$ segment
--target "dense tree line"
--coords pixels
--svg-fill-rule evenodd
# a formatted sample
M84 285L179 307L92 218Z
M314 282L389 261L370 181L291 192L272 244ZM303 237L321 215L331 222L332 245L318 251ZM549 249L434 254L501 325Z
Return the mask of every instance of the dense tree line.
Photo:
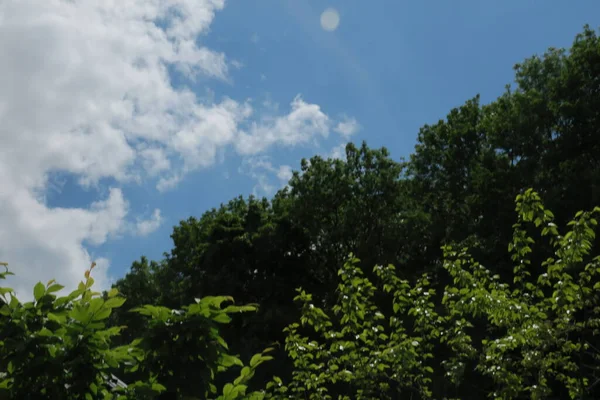
M553 49L515 65L515 84L496 100L483 106L476 95L435 124L422 126L414 152L407 160L395 161L387 150L347 144L345 159L310 158L272 199L238 198L173 227L173 250L156 262L142 256L113 288L128 299L124 306L112 308L107 326L124 326L114 344L125 346L138 337L146 342L168 343L150 312L129 312L140 307L150 310L184 310L200 298L229 295L239 304L258 304L256 312L239 314L220 332L232 353L247 361L270 346L273 358L253 371L249 392L262 389L270 381L271 395L319 398L394 398L409 391L417 398L479 399L493 393L502 398L558 398L597 398L600 394L600 367L595 349L600 349L596 321L599 306L596 267L598 242L590 231L595 223L592 214L575 214L600 205L600 38L587 26L568 51ZM165 399L205 390L193 377L199 361L181 362L181 350L151 355L156 361L133 370L120 364L115 371L128 381L147 382L150 377L166 387ZM356 348L358 341L340 337L379 327L379 315L387 316L381 327L388 337L364 336L361 346L370 354L325 352L332 340L337 347ZM404 349L405 358L389 361L376 375L369 375L371 354L390 346ZM315 365L331 367L331 359L349 356L359 377L351 379L331 370L325 377L310 369ZM489 341L519 336L519 343L508 350L490 346ZM383 289L352 297L346 291L359 286L370 288L383 278ZM364 308L362 317L344 309L343 294ZM291 345L316 346L310 358L291 352ZM239 371L226 372L213 383L220 388L235 379ZM186 325L182 343L207 329L203 322L197 329ZM567 281L569 286L567 305L555 299ZM523 330L549 323L545 335ZM503 311L485 302L486 295L508 308ZM443 342L438 333L447 330L455 333L451 341ZM332 315L343 315L334 331L329 322ZM522 361L528 351L537 352L531 364ZM342 270L357 277L348 281L338 274ZM395 265L386 274L373 266ZM492 357L489 365L477 358L480 353ZM442 366L456 367L450 380ZM531 310L529 320L515 307ZM420 350L404 348L416 341ZM400 321L393 324L388 317L395 314ZM491 374L490 367L499 367L497 375ZM306 307L297 308L295 296ZM449 330L459 320L461 329ZM426 304L416 311L417 300ZM533 240L537 251L529 254ZM456 288L456 298L446 294ZM464 285L469 274L471 289Z
M231 353L218 325L228 325L238 313L256 311L255 305L235 306L228 296L206 296L178 309L146 304L129 311L141 317L145 330L127 344L115 345L125 327L106 325L106 320L127 301L115 288L104 294L93 292L92 266L77 289L65 297L56 297L62 286L52 281L33 287L34 302L21 303L7 286L0 289L3 304L0 308L0 398L5 399L209 399L227 400L340 399L478 399L482 398L505 399L598 398L600 350L597 346L600 322L600 257L592 253L600 207L576 214L563 235L556 225L554 213L544 207L539 195L530 188L516 198L517 219L507 251L514 264L511 284L474 259L467 248L443 245L442 270L449 279L441 291L429 272L422 273L414 282L401 278L393 265L376 265L372 270L378 285L373 284L352 254L337 274L339 279L334 301L320 308L318 299L301 288L296 289L300 318L285 328L285 350L293 367L290 376L255 380L256 391L249 386L260 366L273 361L270 347L250 357L247 364ZM537 266L532 260L543 243L553 248L553 255ZM127 377L127 385L112 373ZM541 240L533 240L532 227ZM384 297L391 306L385 310ZM0 272L0 280L10 273Z
M600 41L593 30L586 28L575 40L569 51L550 49L542 56L534 56L515 66L515 88L510 87L494 102L482 106L477 96L450 112L445 119L420 129L416 149L408 161L394 161L386 150L348 144L345 160L314 158L304 162L286 186L271 199L237 198L196 218L181 222L172 232L174 248L160 263L149 263L143 258L134 264L130 273L115 286L127 296L140 304L150 302L176 307L198 296L228 294L241 301L261 304L258 313L241 321L228 337L236 351L256 350L282 339L282 329L297 318L291 295L296 287L301 286L322 300L325 307L333 299L337 282L336 272L349 253L355 254L368 274L374 264L395 264L400 276L413 281L423 271L441 272L441 245L454 243L469 245L474 255L495 273L509 277L513 263L504 250L511 237L514 220L513 203L515 196L530 187L537 191L556 216L556 223L561 227L577 212L600 204ZM547 256L541 252L539 262ZM283 366L273 366L274 372Z

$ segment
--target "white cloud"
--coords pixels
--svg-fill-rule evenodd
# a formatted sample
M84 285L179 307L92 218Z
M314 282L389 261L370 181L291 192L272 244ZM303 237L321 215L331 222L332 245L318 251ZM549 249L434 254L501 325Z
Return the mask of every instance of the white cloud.
M148 172L149 175L153 176L163 171L170 170L171 164L163 148L150 147L140 149L139 154L142 159L144 169Z
M277 167L273 166L269 156L257 156L255 157L249 157L244 160L238 172L245 174L257 181L257 183L253 189L253 193L255 196L264 195L271 196L279 189L286 185L293 174L291 166L287 165L282 165ZM274 176L278 178L279 182L273 182L270 176Z
M277 177L282 181L287 183L292 177L293 176L293 172L291 166L287 165L281 165L277 171Z
M339 134L346 138L348 138L353 135L360 130L360 126L355 118L346 117L335 126L334 131Z
M279 112L279 106L280 106L278 102L274 101L269 93L267 93L266 98L267 99L263 100L261 105L266 112L274 114Z
M265 195L269 196L274 194L277 189L270 181L268 175L264 173L260 173L262 174L257 174L253 177L259 182L253 189L253 195L257 197L261 195Z
M232 60L230 65L236 69L240 69L244 67L244 65L241 61L237 60Z
M189 115L187 123L180 127L179 131L174 134L170 141L169 145L182 156L184 163L184 170L189 171L197 168L211 165L215 162L218 149L234 142L238 133L238 124L250 116L253 111L248 104L243 104L227 99L221 103L208 107L204 106L196 109L193 115Z
M291 112L284 116L264 118L260 123L253 123L248 132L240 132L236 145L237 150L242 154L247 155L257 154L274 145L292 146L309 143L315 140L318 136L325 137L329 136L330 130L331 120L326 114L322 112L319 105L306 103L299 95L291 102Z
M76 285L94 257L85 247L100 244L122 231L127 219L127 203L119 189L111 189L109 196L87 208L51 208L46 205L44 194L53 186L49 178L55 171L76 175L82 184L94 185L104 178L113 178L122 183L146 174L155 175L171 167L165 153L174 134L195 115L212 108L200 104L191 92L174 90L170 82L166 66L171 65L190 76L204 74L224 80L228 74L224 55L196 45L196 36L207 31L216 11L223 7L224 2L217 0L181 0L166 2L161 0L101 1L97 2L56 0L7 0L0 3L0 167L0 258L8 262L17 276L10 280L22 297L31 298L30 289L36 281L54 279L68 286ZM108 286L108 259L98 259L94 275L101 289ZM146 142L147 146L133 147L138 142ZM141 165L141 171L135 171L135 165ZM157 21L167 21L162 28Z
M136 234L140 236L146 236L155 231L160 227L162 220L161 212L159 209L155 209L152 215L149 219L145 220L138 220L136 226Z
M47 281L54 278L60 283L72 289L83 277L83 272L91 265L92 257L81 243L96 245L102 243L109 237L118 233L123 228L123 219L127 213L128 205L119 189L112 189L107 198L91 205L90 209L49 208L37 201L28 190L6 179L2 179L2 194L0 198L0 218L2 222L0 229L0 256L3 261L9 262L9 268L17 275L8 281L16 291L20 299L30 299L33 286L37 281ZM96 260L99 266L94 272L94 277L99 287L108 287L110 283L107 276L107 259Z
M166 177L161 177L156 186L156 189L160 192L165 192L173 189L178 185L182 178L178 175L172 175L174 176Z
M86 246L101 244L130 226L127 203L119 189L111 189L108 196L86 208L49 208L44 195L54 187L51 177L57 172L77 177L80 184L100 187L109 180L118 186L147 179L156 180L157 190L162 191L175 187L189 171L215 163L223 147L232 146L241 154L258 154L275 145L291 146L313 142L320 137L327 137L338 122L329 118L319 106L295 97L289 115L260 118L252 124L253 110L249 103L226 99L216 102L209 98L201 98L184 85L174 88L168 71L172 67L190 81L199 75L228 81L228 65L234 65L225 55L202 46L197 38L208 31L217 11L224 7L224 0L131 0L127 1L5 0L0 2L0 168L0 261L8 261L18 276L13 281L20 292L37 281L53 279L68 285L77 283L94 256ZM109 260L98 259L95 275L101 289L108 284ZM160 218L158 213L137 231L149 231Z
M334 147L326 157L329 158L335 159L346 160L346 145L347 144L343 143Z

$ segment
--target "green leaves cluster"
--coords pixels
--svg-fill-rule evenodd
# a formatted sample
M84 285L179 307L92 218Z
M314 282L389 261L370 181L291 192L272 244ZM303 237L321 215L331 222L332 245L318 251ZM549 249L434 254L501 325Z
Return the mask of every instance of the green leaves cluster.
M126 302L115 288L103 294L92 290L94 281L91 275L94 263L76 290L61 298L56 295L63 287L53 281L36 284L33 290L34 301L21 303L10 288L0 287L0 399L140 399L173 398L233 400L242 398L261 399L261 394L246 393L248 384L260 364L271 359L268 349L252 358L246 367L239 358L229 353L227 344L220 335L218 325L229 324L232 314L257 310L253 305L221 307L223 303L234 301L229 297L204 297L178 311L146 304L134 311L148 319L148 328L144 335L125 345L115 346L113 342L126 327L105 325L111 313ZM214 384L216 374L230 370L233 366L240 368L239 377L219 390ZM12 274L3 263L6 271L0 274L0 280ZM115 373L127 381L127 385L116 377Z
M600 295L600 256L592 257L591 252L599 207L590 212L579 212L568 225L570 230L561 237L550 211L545 209L537 193L529 190L517 198L518 223L514 225L514 236L509 248L514 264L512 282L506 282L470 257L468 250L445 246L443 265L451 280L438 294L428 274L424 274L412 284L398 277L393 266L375 266L374 272L380 282L380 291L362 274L356 258L351 257L339 273L338 298L336 304L328 311L317 307L311 295L300 289L296 299L302 309L301 319L287 328L286 350L294 364L292 379L285 385L279 377L269 383L267 398L328 399L463 398L456 394L475 381L473 398L514 399L591 398L591 390L598 382L600 370L600 354L597 349ZM529 261L535 241L526 231L526 226L537 228L540 238L547 239L553 247L555 256L536 266ZM387 295L391 305L385 312L374 303L378 295Z
M136 368L144 354L134 346L111 346L112 338L120 333L121 327L106 327L106 321L113 309L121 306L126 300L119 296L116 290L112 290L105 296L91 290L94 282L90 275L93 265L85 274L85 281L80 282L78 289L63 297L55 295L64 287L52 281L45 284L39 283L33 288L34 301L21 303L10 288L1 288L2 298L0 313L0 369L3 373L0 383L0 389L6 398L48 398L99 399L128 398L124 388L114 387L116 382L110 371L122 367L127 370ZM163 387L149 382L137 382L136 387L158 391ZM12 274L7 270L0 275L1 280Z
M223 400L232 400L245 396L248 382L253 375L256 367L271 358L267 354L271 349L252 357L249 366L245 366L239 358L229 353L229 347L220 334L219 325L231 323L232 314L255 311L257 306L251 305L238 306L230 304L223 308L223 303L233 303L233 298L224 296L207 296L179 310L158 306L148 305L131 310L150 318L147 331L140 339L139 347L143 349L145 360L140 366L140 373L147 376L156 375L157 379L167 387L165 398L215 398L219 392L215 384L217 374L229 370L232 366L241 368L240 376L223 387L222 394L216 399Z

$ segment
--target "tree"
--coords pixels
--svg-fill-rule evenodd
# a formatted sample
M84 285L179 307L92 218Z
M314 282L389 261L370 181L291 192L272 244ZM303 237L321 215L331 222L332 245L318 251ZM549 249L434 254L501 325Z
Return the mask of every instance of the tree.
M467 243L483 262L495 264L501 274L510 273L510 264L501 247L511 236L509 201L530 186L547 199L550 208L555 210L557 223L565 223L577 210L590 208L600 202L600 107L600 82L597 75L600 70L600 39L588 26L576 37L570 51L551 49L541 57L532 57L515 66L515 89L508 87L505 93L492 103L481 106L478 96L450 112L446 118L433 125L426 125L419 131L418 142L407 166L407 177L410 183L411 198L419 199L424 213L430 216L431 223L428 227L431 236L429 259L438 259L440 244Z
M135 261L132 265L130 271L125 278L118 281L114 287L118 292L127 294L127 303L124 308L120 307L113 310L108 320L109 325L116 326L122 326L119 322L125 322L126 328L121 331L121 335L116 340L121 344L129 343L140 334L147 330L147 318L135 313L130 313L128 310L145 305L155 305L159 303L161 294L164 293L158 285L161 280L155 278L153 274L160 268L156 261L148 262L147 258L142 256L139 261ZM103 293L106 299L109 293Z
M218 208L208 211L198 219L192 217L175 227L172 236L174 247L162 262L151 268L135 264L130 273L116 285L126 296L139 297L132 292L143 286L139 280L148 279L146 303L158 289L159 294L157 304L177 308L197 297L229 294L242 302L261 304L258 312L236 320L223 334L235 351L247 356L258 348L264 348L285 338L281 331L298 316L290 295L298 284L319 293L325 302L330 301L336 284L336 266L343 262L344 255L351 251L364 258L365 263L380 260L395 262L404 261L411 252L419 253L419 245L413 246L422 231L418 213L414 213L410 200L404 194L404 181L399 179L403 165L392 160L385 149L371 150L364 144L360 149L348 144L346 160L327 160L317 157L303 163L303 170L290 180L289 187L280 191L273 199L237 198ZM280 372L291 366L281 357L268 365L262 378L269 379L274 371ZM140 326L130 322L128 314L118 314L115 323L131 326Z
M270 200L239 197L199 217L182 221L173 231L174 248L163 260L143 268L137 266L118 285L137 305L157 295L152 304L178 309L197 297L228 294L243 302L260 303L260 311L235 320L223 334L236 352L246 356L276 341L284 341L283 328L299 318L290 294L299 285L319 299L318 307L328 308L335 302L336 272L348 253L355 254L367 280L376 280L371 265L399 265L398 275L414 285L424 271L430 274L431 286L439 291L452 282L443 269L443 246L468 247L473 256L505 280L513 277L513 262L504 249L512 237L512 200L530 186L540 193L555 213L555 223L562 227L575 212L600 203L599 121L600 99L600 42L595 32L586 27L568 51L551 49L541 57L533 57L516 66L516 85L490 104L481 105L478 95L450 112L445 119L420 129L416 149L407 162L395 162L386 150L348 144L345 161L315 157L304 161L287 186ZM114 324L130 326L132 338L145 329L129 314L115 314ZM555 253L551 243L544 244L533 254L532 265L539 265ZM274 371L291 371L292 365L283 361L269 363L260 381ZM379 291L374 302L384 314L390 314L392 306ZM476 341L485 338L485 323L477 320L471 338ZM145 292L137 301L136 286ZM138 281L148 279L145 286Z
M600 206L589 212L578 212L565 235L560 235L552 213L544 208L537 193L528 190L517 198L518 219L509 248L514 267L512 283L505 282L471 257L467 250L445 246L443 265L452 280L441 293L435 291L426 272L414 285L398 277L393 266L376 266L374 270L384 292L391 295L392 313L386 316L375 303L375 286L364 276L357 259L352 256L339 272L338 299L333 307L324 310L316 305L312 295L299 288L296 300L301 306L302 318L287 328L286 349L295 366L291 381L286 384L277 376L268 386L266 399L354 399L437 398L476 399L487 397L497 399L596 398L599 394L600 352L596 347L600 324L600 257L590 254ZM535 268L530 261L534 240L525 231L525 224L534 225L554 249L556 255ZM482 320L485 324L485 337L478 339L470 334ZM310 338L299 333L300 326L311 327L316 335Z
M549 206L555 208L558 221L566 221L575 210L588 209L598 203L600 192L599 187L600 161L599 157L600 141L600 82L598 78L600 70L600 41L595 32L586 26L583 32L577 36L569 52L552 48L542 57L532 57L515 66L517 88L512 92L509 88L498 101L487 107L485 126L489 132L490 140L498 151L510 158L514 171L512 178L517 182L528 182L545 197L549 198Z

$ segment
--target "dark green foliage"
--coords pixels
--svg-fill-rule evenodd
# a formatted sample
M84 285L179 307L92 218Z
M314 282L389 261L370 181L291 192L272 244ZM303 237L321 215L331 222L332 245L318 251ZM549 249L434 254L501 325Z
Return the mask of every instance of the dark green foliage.
M295 288L300 285L316 293L326 302L332 300L337 270L349 252L354 252L368 265L380 260L388 262L409 261L411 252L419 253L419 248L410 248L418 238L420 230L419 213L406 194L405 182L400 179L404 166L391 160L386 150L371 150L364 144L360 149L350 144L347 149L347 161L312 158L291 180L288 188L279 192L272 201L238 198L205 213L200 219L190 218L176 226L172 235L174 248L162 263L154 268L141 269L138 262L127 277L116 284L120 291L134 295L135 288L141 287L140 278L148 279L148 294L159 288L158 304L177 308L192 301L194 297L227 294L244 303L257 303L262 305L257 313L236 319L224 335L234 351L248 357L258 348L264 348L284 340L283 329L299 316L292 300ZM282 354L266 366L263 380L290 367ZM116 322L137 328L139 323L130 324L128 314L119 314Z
M433 287L440 291L449 283L449 275L442 273L443 245L468 246L474 257L504 279L512 278L513 262L506 252L506 243L512 240L513 199L530 187L540 193L554 213L556 226L563 226L574 213L600 203L600 40L594 31L586 27L568 51L552 49L542 56L533 57L515 66L516 84L491 104L481 105L478 95L450 112L445 119L420 129L416 149L407 162L392 161L386 149L375 150L348 144L345 160L327 160L317 157L302 162L301 169L271 201L239 198L206 213L199 219L191 218L175 228L173 233L174 249L150 276L148 286L160 293L156 304L177 308L199 296L229 294L243 302L259 303L262 307L257 314L237 320L225 334L235 350L247 355L276 341L283 342L282 329L299 317L291 301L294 287L301 286L320 300L318 306L331 307L335 300L336 272L348 253L354 253L367 279L374 280L371 265L398 265L397 274L413 284L423 272L429 273ZM275 372L289 373L293 366L279 356L260 380ZM531 262L538 266L554 253L552 245L540 245ZM389 303L377 292L374 301L386 315L391 311ZM474 321L474 338L481 339L484 334L484 321ZM135 278L129 276L117 285L126 292L127 281ZM118 322L128 325L128 316Z
M591 257L590 251L600 207L589 213L578 213L564 236L559 235L552 213L544 208L535 192L529 190L517 198L518 223L514 225L514 238L509 247L514 267L512 282L504 282L468 254L468 250L445 246L443 266L451 281L439 294L432 287L428 274L423 274L413 285L398 277L393 266L376 266L374 270L384 293L389 293L392 312L386 315L375 303L376 288L364 275L353 256L339 272L338 298L331 310L315 306L313 296L300 289L296 300L302 307L301 323L293 323L287 329L286 349L294 364L293 378L287 385L278 377L268 384L267 399L440 399L499 399L598 398L600 390L594 390L600 370L600 351L595 347L600 321L600 256ZM554 257L542 263L539 274L532 274L530 258L534 241L523 229L525 224L534 225L554 249ZM483 338L471 335L476 321L484 321ZM312 339L299 333L300 326L309 326L317 336Z
M147 318L144 334L127 345L114 347L111 338L119 335L121 327L106 328L104 321L126 301L115 288L103 296L92 291L91 269L85 273L86 281L68 296L58 298L53 293L63 288L54 282L34 285L34 302L21 304L8 288L0 288L3 303L0 322L0 397L10 399L46 398L105 399L291 399L392 399L409 397L415 399L504 399L597 398L599 394L600 352L596 345L600 324L600 257L591 254L600 206L589 212L578 212L561 236L553 213L545 209L538 194L530 189L517 197L517 219L508 249L513 268L509 283L472 258L467 250L444 246L442 264L450 282L438 293L427 271L413 283L399 277L393 265L374 267L373 272L380 284L380 295L353 255L337 273L339 281L332 306L317 307L312 295L300 288L295 299L301 306L300 323L291 323L286 329L285 349L293 365L290 383L276 376L260 391L247 390L258 366L272 359L269 348L251 358L247 367L229 349L218 328L231 322L231 315L256 310L254 305L234 306L229 296L207 296L177 310L147 304L131 311ZM553 255L536 267L531 260L537 243L526 230L533 227L553 250ZM219 390L214 382L217 374L239 366L239 375ZM120 369L131 383L115 387L113 371ZM385 298L391 305L386 312L379 306Z

